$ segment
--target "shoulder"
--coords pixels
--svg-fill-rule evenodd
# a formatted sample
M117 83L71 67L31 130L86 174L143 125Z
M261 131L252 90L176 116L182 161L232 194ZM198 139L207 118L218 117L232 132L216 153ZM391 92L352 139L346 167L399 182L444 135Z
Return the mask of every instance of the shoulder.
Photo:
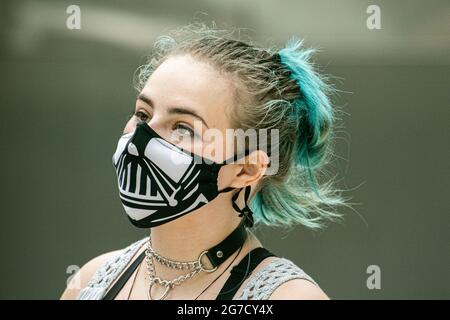
M61 297L61 300L71 300L76 299L81 289L86 287L89 281L97 270L108 261L113 258L119 255L122 250L115 250L100 255L90 260L82 266L78 272L71 279Z
M294 263L290 260L280 257L272 257L263 262L262 266L258 266L248 279L248 282L245 284L242 292L238 299L249 300L285 299L328 299L319 286L310 276Z
M306 279L292 279L282 284L274 290L269 299L272 300L329 300L329 298L322 290L319 286Z
M276 276L279 280L269 298L271 300L328 300L328 297L314 280L304 271L293 262L285 258L279 258L277 261L273 262Z
M145 238L135 242L123 249L111 251L98 256L87 262L72 278L60 299L79 299L80 292L84 291L83 296L90 298L99 298L103 289L106 289L113 280L119 275L136 253L142 246L148 238ZM100 290L96 293L88 291L97 291L96 289Z

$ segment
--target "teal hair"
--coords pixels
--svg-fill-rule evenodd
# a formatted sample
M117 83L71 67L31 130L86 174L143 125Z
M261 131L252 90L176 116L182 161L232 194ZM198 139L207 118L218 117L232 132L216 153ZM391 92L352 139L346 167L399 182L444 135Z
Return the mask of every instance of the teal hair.
M316 181L316 172L325 162L331 139L331 129L334 123L334 114L329 95L334 92L334 88L323 79L325 78L315 71L311 59L315 50L311 48L303 49L303 41L294 37L289 40L284 48L277 52L279 60L289 73L291 79L295 81L299 89L299 96L290 102L292 111L288 118L298 124L297 137L291 161L292 165L289 176L283 184L266 184L256 194L252 200L251 207L255 215L255 221L267 225L288 225L301 224L314 229L322 227L324 220L337 218L341 215L328 209L345 203L333 188L332 181L321 185Z
M304 167L307 173L307 178L313 191L320 197L312 169L321 165L323 159L325 155L327 144L327 134L333 123L333 110L328 96L333 90L312 67L311 60L314 49L302 49L303 44L303 40L291 38L285 47L278 52L280 58L280 62L290 71L290 76L297 84L300 90L300 96L292 102L294 111L293 116L301 119L299 123L299 132L296 163Z
M295 116L305 118L300 124L300 131L298 153L298 163L308 168L316 166L320 164L325 152L324 143L323 145L324 130L328 130L333 125L333 110L328 95L333 90L331 86L325 83L320 75L313 70L310 60L314 50L310 49L302 50L303 41L292 38L285 47L278 52L282 64L286 66L291 73L291 78L295 80L300 90L300 96L292 102L294 103Z

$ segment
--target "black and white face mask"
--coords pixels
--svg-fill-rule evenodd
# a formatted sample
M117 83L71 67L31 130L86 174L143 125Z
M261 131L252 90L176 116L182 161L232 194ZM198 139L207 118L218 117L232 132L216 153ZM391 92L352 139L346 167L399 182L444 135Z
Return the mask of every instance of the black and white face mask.
M203 206L217 197L219 193L229 191L235 188L229 187L219 191L217 185L218 174L221 167L229 162L216 163L188 152L162 138L145 122L140 122L136 127L135 131L121 136L118 142L116 151L112 158L117 175L120 198L124 208L132 224L141 228L149 228L164 224L178 218ZM247 226L253 226L253 218L247 203L251 187L246 187L245 194L245 206L242 210L236 205L235 201L239 193L233 194L233 208L240 213L239 217L245 217Z

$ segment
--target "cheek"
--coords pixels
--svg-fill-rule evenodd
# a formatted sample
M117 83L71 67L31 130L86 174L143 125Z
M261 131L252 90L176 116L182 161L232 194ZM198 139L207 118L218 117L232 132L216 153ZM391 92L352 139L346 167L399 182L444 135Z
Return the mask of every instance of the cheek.
M211 160L215 162L219 163L223 162L226 158L226 154L225 145L222 139L208 139L210 140L203 141L203 146L201 150L203 157Z
M235 153L234 134L229 132L225 129L219 129L215 128L213 129L209 129L204 133L203 138L203 144L202 153L204 157L212 160L216 162L222 162L232 157Z
M237 150L237 147L236 142L234 137L235 136L231 137L226 136L223 143L222 148L224 149L223 153L224 152L225 159L228 159L232 157L236 154Z

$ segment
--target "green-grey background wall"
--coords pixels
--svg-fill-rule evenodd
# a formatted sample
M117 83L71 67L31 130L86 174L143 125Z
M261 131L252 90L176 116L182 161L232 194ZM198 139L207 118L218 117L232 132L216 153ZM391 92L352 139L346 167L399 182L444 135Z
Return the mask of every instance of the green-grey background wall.
M81 265L98 254L120 248L145 235L145 231L135 229L127 221L118 199L111 157L126 119L134 104L135 92L132 86L132 73L144 60L156 36L206 13L205 20L214 20L219 26L249 28L252 38L261 43L282 44L292 35L304 37L308 44L322 49L317 58L325 71L341 78L337 85L343 92L336 101L347 113L336 144L337 159L331 169L339 173L341 187L349 189L357 211L343 210L346 217L343 223L330 225L324 232L311 232L299 227L289 231L262 228L256 231L263 243L278 254L290 258L312 275L332 298L378 299L383 298L450 298L449 169L449 137L450 5L449 1L236 1L76 1L2 1L0 13L0 62L1 230L0 299L57 299L64 289L68 265ZM81 30L67 30L66 25L66 7L75 3L81 7ZM381 7L382 30L367 30L367 8L371 3ZM366 285L368 265L378 265L381 269L381 290L369 290Z

